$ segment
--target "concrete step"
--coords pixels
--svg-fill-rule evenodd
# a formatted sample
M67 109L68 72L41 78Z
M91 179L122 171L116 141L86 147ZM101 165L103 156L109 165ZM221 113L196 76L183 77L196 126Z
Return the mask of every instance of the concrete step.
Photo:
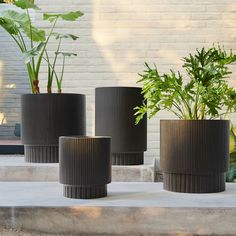
M0 155L0 181L58 181L58 163L46 163L48 164L40 163L28 163L24 162L24 156L18 155ZM135 166L112 166L112 181L125 182L154 182L154 165L137 165Z
M113 183L108 186L108 197L91 200L67 199L62 196L62 185L56 182L0 182L0 235L16 236L45 235L146 235L236 235L236 184L227 184L227 189L225 192L213 194L191 194L175 193L164 191L161 183Z

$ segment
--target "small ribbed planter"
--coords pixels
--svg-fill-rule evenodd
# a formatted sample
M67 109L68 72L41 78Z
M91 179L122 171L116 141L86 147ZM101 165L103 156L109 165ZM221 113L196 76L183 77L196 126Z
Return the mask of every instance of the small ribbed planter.
M146 150L147 140L147 119L146 115L138 125L135 125L134 107L142 105L144 99L141 93L141 88L131 87L101 87L95 89L95 134L98 135L112 136L112 165L136 165L143 164L144 160L143 155Z
M95 137L78 136L64 137L59 138L59 163L60 181L64 186L64 196L70 198L77 198L84 199L99 198L107 196L107 184L111 182L111 137L104 137L94 136Z
M85 95L79 94L24 94L21 98L21 109L22 131L22 143L24 144L25 154L25 162L46 163L55 163L59 161L58 148L59 136L66 135L85 135L86 130L85 109Z
M196 193L207 193L220 192L225 190L225 174L228 168L229 150L229 121L225 120L203 120L199 121L189 120L161 120L160 124L161 128L160 141L160 161L164 179L164 189L175 192Z

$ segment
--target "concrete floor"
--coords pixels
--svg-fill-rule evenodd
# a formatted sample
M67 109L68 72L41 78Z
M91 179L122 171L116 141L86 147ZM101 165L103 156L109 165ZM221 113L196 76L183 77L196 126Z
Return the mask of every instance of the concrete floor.
M24 156L20 155L0 155L0 181L58 181L59 173L58 167L58 163L26 163L24 160ZM154 165L136 165L134 166L112 166L112 180L118 182L130 182L134 181L141 182L154 182Z
M210 194L189 194L168 192L164 190L161 183L113 183L108 185L108 197L90 200L69 199L62 196L62 185L56 182L0 182L0 192L5 194L0 194L0 207L16 206L17 207L32 207L36 206L47 207L47 206L54 207L64 207L79 205L88 206L101 206L124 207L183 207L206 208L208 207L213 208L220 208L218 207L231 208L236 207L236 184L227 184L227 189L225 192Z
M146 235L224 235L236 235L236 184L227 184L227 189L225 192L213 194L191 194L173 193L162 190L162 183L113 183L108 186L108 197L99 199L89 200L67 199L62 196L62 185L55 182L33 182L29 183L25 182L0 182L0 233L6 231L12 230L18 232L18 235L23 232L32 235L48 234L55 235Z

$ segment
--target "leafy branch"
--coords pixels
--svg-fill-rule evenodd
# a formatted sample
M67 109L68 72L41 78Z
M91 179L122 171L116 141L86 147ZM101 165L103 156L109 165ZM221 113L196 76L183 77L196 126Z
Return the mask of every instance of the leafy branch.
M189 56L183 58L183 67L186 71L189 78L189 82L184 84L183 77L180 72L175 72L171 69L169 73L160 74L157 69L156 65L152 68L145 62L145 70L143 74L139 74L141 78L137 82L143 84L142 92L147 103L135 108L136 122L137 124L147 112L150 119L158 112L161 110L166 110L171 112L180 119L198 120L209 119L213 119L225 116L232 112L236 112L236 91L228 85L227 79L231 73L229 70L228 65L236 62L236 57L231 50L228 54L223 48L217 47L213 47L207 50L204 48L197 50L195 55L189 54Z
M53 68L48 63L48 83L47 87L48 93L52 93L52 84L55 73L55 69L58 55L61 45L62 39L68 39L77 40L79 37L71 34L63 34L55 33L54 30L56 26L58 20L71 21L76 21L79 17L83 16L83 13L79 11L71 12L67 13L57 14L44 13L43 18L49 21L52 25L46 38L46 31L33 26L30 16L29 9L39 10L40 8L34 4L34 0L12 0L12 4L21 9L21 11L9 10L5 10L0 16L0 26L7 31L16 43L23 54L25 58L25 62L29 77L32 93L40 93L39 84L39 74L42 62L43 59L47 58L46 62L50 63L48 55L46 55L47 46L53 34L57 40L59 40L58 48L55 54L53 65ZM56 84L60 86L57 91L61 91L62 78L64 73L65 62L65 58L63 57L62 73L61 74L62 76L58 83ZM27 44L26 38L30 39L30 45Z

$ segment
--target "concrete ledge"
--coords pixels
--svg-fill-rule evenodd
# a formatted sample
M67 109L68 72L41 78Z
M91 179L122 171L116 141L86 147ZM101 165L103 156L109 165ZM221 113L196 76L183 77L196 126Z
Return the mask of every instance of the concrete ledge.
M173 193L162 190L162 184L158 183L113 183L108 186L109 197L93 200L85 200L67 199L62 197L62 186L54 182L48 182L44 183L40 182L29 183L25 182L2 182L0 185L0 235L4 232L12 233L7 235L85 235L192 235L236 235L236 184L227 184L227 191L222 193L212 194L191 194Z
M39 163L28 163L24 162L24 156L18 155L0 155L0 181L58 181L59 172L58 168L58 164L50 163L45 164ZM112 166L112 181L119 182L154 182L154 167L151 165L138 165L136 166Z

